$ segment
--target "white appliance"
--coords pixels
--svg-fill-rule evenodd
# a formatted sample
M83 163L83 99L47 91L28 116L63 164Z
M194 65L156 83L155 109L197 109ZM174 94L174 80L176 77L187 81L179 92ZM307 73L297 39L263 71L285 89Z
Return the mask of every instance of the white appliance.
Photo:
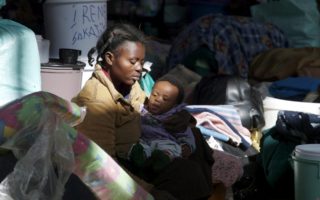
M59 58L59 49L64 48L77 49L81 50L81 54L78 60L86 63L82 73L82 77L81 86L83 86L85 82L91 75L94 69L95 68L88 65L87 58L87 54L90 49L95 46L98 39L107 27L107 0L46 0L43 7L45 32L45 38L50 40L50 58Z

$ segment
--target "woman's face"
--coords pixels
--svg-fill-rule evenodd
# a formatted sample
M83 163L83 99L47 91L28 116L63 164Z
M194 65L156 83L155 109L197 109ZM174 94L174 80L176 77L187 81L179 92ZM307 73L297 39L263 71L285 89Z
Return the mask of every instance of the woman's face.
M117 49L115 53L107 53L107 61L111 67L110 68L110 76L114 84L119 84L132 85L141 78L142 68L144 61L145 51L145 47L142 43L138 42L134 42L126 41L120 45Z
M148 110L153 114L161 114L167 112L177 104L177 98L179 93L179 89L174 85L167 81L158 81L154 86L149 99L148 106Z
M107 61L111 67L110 68L110 76L114 84L119 84L132 85L140 79L145 56L145 47L141 42L136 42L126 41L120 45L114 53L107 53L106 57Z

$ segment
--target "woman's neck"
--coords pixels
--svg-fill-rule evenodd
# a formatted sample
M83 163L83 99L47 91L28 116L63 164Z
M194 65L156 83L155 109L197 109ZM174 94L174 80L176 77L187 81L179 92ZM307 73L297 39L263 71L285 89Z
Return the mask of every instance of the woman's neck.
M115 85L116 88L120 94L122 94L123 97L125 97L130 93L131 89L132 88L128 86L123 84L119 84L118 86Z
M111 76L109 71L105 69L103 69L104 73L108 79L112 82L116 90L125 97L126 96L130 93L131 89L131 86L128 86L117 80L116 80Z

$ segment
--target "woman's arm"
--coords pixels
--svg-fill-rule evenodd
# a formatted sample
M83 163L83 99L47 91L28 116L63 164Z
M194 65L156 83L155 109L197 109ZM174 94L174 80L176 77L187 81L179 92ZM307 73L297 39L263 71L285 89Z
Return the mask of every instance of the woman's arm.
M115 131L116 127L115 126L116 114L117 112L115 108L113 110L111 106L101 102L96 102L88 100L83 100L83 98L80 102L78 99L78 103L87 107L87 113L85 118L81 124L76 127L78 131L82 133L88 137L96 143L106 152L120 165L116 157L116 140ZM123 169L140 185L147 191L150 191L154 186L139 178L124 167L122 166Z
M114 158L116 154L115 149L115 144L116 146L115 139L116 141L115 134L115 112L110 109L105 103L87 100L88 101L83 101L76 102L83 106L86 106L87 110L86 116L83 121L83 122L76 126L77 130L85 135L96 143L105 151Z

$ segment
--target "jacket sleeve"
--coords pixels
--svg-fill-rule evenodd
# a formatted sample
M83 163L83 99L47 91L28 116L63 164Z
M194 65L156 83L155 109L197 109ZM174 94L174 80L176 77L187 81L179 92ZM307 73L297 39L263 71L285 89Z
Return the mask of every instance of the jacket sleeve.
M194 136L192 131L190 127L188 127L184 133L179 133L175 134L176 137L179 143L179 144L183 145L181 144L186 144L191 148L192 152L194 152L196 148L196 145Z
M83 122L77 126L77 129L95 142L111 156L112 156L115 161L119 163L116 157L115 148L115 135L114 131L115 127L114 123L115 118L114 114L115 112L110 109L106 108L106 106L101 103L97 103L88 101L89 102L82 102L87 108L87 113L85 118ZM122 167L133 179L147 191L150 191L153 187L153 185L148 183L141 179L136 176L130 172L124 167Z
M86 106L87 112L83 122L79 124L76 128L82 133L95 142L111 156L114 158L116 154L115 149L115 121L116 115L114 111L109 107L105 103L87 100L80 100L78 103L83 106Z

